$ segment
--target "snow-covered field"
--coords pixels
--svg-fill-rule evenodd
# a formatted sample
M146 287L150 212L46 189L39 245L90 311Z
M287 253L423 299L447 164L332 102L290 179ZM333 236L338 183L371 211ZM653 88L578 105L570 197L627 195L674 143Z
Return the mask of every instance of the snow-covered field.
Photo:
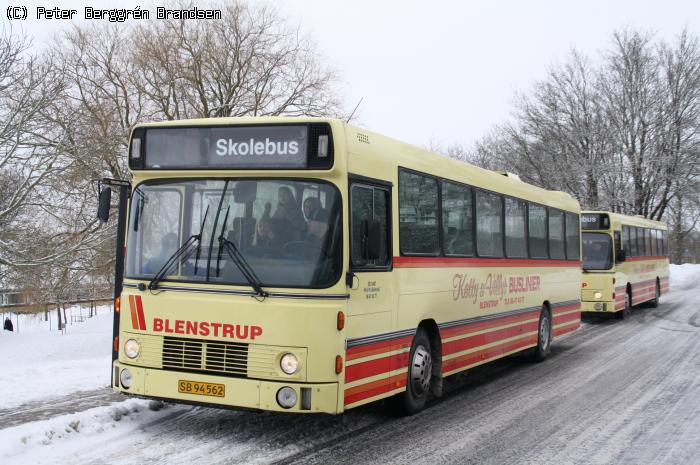
M0 331L0 409L15 407L24 403L108 386L110 381L111 350L110 346L112 322L112 315L110 307L98 307L97 315L82 322L68 325L64 333L56 330L56 322L52 322L53 330L49 330L50 322L44 321L44 314L19 315L19 332ZM17 328L17 317L12 319ZM49 318L56 318L54 311Z
M500 463L482 442L520 429L510 444L525 442L529 433L544 455L539 456L532 450L512 449L508 463L642 463L671 454L672 460L658 460L653 463L683 463L697 440L687 435L700 434L693 412L700 413L700 398L690 396L700 384L700 365L695 360L683 359L684 373L677 375L679 386L673 385L674 376L661 372L654 378L670 386L633 386L630 410L624 409L625 396L611 407L605 404L602 392L620 379L640 377L631 371L638 362L641 374L654 369L654 353L648 342L664 337L684 338L685 348L697 349L697 296L700 291L700 265L684 265L671 267L671 293L663 298L659 310L641 309L630 321L587 324L575 337L563 343L551 362L525 368L508 362L493 369L505 373L474 387L451 394L421 414L409 419L396 419L377 413L377 409L360 409L340 417L318 416L293 417L276 414L239 412L171 405L114 396L108 388L112 315L106 307L95 317L68 327L65 334L44 327L44 321L20 321L20 334L3 332L0 339L0 464L67 463L195 463L198 458L210 463L267 463L301 454L298 462L325 463L342 458L342 462L384 462L428 461L439 456L439 462ZM541 402L538 382L557 392L575 392L578 385L602 396L597 400L585 395L585 401L602 423L586 416L582 425L564 424L567 431L558 436L541 424L523 426L523 418L507 416L529 411L530 402ZM653 436L661 442L645 441L632 457L615 455L618 445L611 437L610 422L620 422L629 438L645 438L646 429L640 426L646 412L660 417L645 419L652 423L663 421L675 428L672 437ZM429 428L438 429L454 411L474 404L472 396L490 404L482 411L466 411L457 421L480 420L473 428L461 423L443 426L445 431L422 445L419 439L407 442L418 452L397 452L392 444L403 439L401 435L381 438L405 428L404 440ZM642 340L641 329L645 343L620 353L600 364L594 351ZM564 453L538 441L534 428L556 443L560 435L571 448ZM660 397L672 395L681 399L669 407L686 411L668 418ZM601 452L600 445L585 442L604 437L612 453ZM388 457L366 455L376 441ZM447 447L439 453L430 446L448 440ZM482 431L487 435L475 443L470 442ZM657 368L670 369L662 359ZM639 416L637 422L627 419L626 415ZM514 387L510 377L523 383ZM695 424L686 431L683 422ZM648 406L642 409L640 402L649 400ZM505 406L518 403L514 410ZM629 366L629 377L623 372Z

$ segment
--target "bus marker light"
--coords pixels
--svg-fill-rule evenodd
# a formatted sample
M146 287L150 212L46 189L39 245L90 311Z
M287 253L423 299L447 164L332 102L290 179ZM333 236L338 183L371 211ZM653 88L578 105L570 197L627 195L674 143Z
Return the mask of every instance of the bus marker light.
M114 309L116 313L120 313L121 305L121 299L120 297L116 297L114 301Z
M336 374L340 374L342 372L343 368L343 360L342 356L338 355L337 354L335 361L335 370Z
M119 344L119 337L117 336L115 336L113 342L113 350L116 352L118 352Z
M277 401L279 405L283 408L287 409L291 408L295 406L297 402L297 395L293 388L285 386L279 389L276 396Z
M345 316L344 312L340 311L339 311L337 315L337 328L339 331L343 329L344 329L345 323Z

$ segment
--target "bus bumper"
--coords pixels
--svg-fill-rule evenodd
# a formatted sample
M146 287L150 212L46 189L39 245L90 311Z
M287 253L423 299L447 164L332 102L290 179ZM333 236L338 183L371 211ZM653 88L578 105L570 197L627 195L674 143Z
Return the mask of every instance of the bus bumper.
M157 398L174 402L181 401L203 405L286 412L307 413L328 413L333 414L343 412L339 408L337 383L295 383L227 377L193 373L179 372L140 367L114 362L113 366L114 380L113 391L132 395ZM183 393L178 390L181 381L224 385L224 397L208 395ZM277 392L284 387L289 387L295 390L297 398L296 404L289 408L282 408L277 401ZM123 387L119 379L123 369L129 370L131 377L131 384L129 388Z
M615 303L611 301L581 301L581 312L602 313L607 312L611 313L616 311L615 308Z

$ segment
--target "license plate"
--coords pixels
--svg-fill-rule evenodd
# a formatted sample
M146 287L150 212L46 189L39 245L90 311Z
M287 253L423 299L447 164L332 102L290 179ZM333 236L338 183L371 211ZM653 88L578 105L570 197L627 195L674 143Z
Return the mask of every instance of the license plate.
M225 397L225 385L221 384L198 382L187 380L178 380L178 392L181 393L193 394L218 397Z

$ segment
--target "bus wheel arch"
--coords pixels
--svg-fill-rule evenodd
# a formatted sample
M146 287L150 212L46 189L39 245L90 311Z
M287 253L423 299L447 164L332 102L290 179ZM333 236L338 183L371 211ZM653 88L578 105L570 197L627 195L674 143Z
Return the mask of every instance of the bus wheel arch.
M400 415L413 415L423 409L429 395L437 389L441 390L441 378L435 374L441 372L441 343L438 327L434 320L424 320L417 327L408 356L406 375L406 389L396 397L395 408ZM438 358L433 356L439 354Z
M542 304L538 321L537 334L537 344L532 350L530 358L535 362L540 362L545 360L550 355L553 336L553 320L550 301L545 300Z

